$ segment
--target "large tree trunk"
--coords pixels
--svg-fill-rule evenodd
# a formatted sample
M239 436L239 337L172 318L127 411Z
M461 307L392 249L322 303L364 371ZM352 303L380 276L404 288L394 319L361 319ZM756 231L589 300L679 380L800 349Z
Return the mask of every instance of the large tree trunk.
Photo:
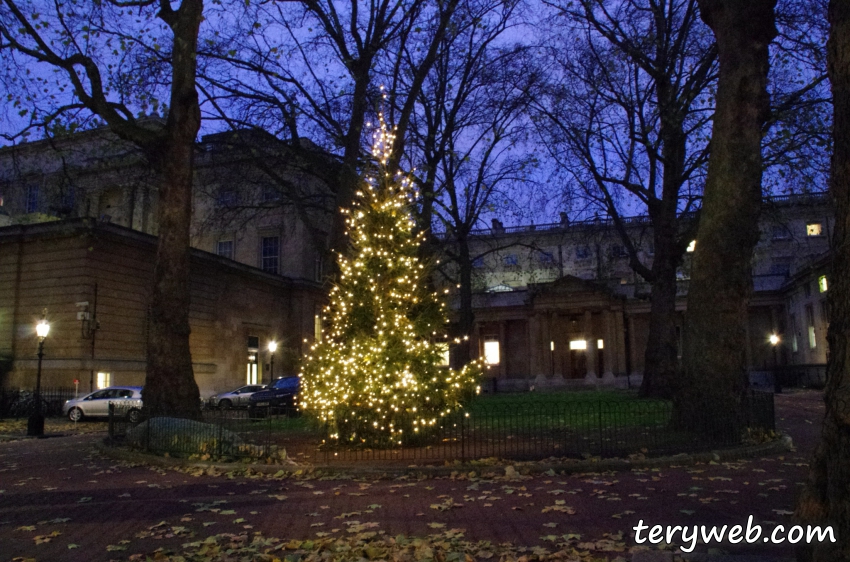
M739 427L743 393L747 386L746 341L747 306L752 289L751 260L759 236L758 219L761 203L762 160L761 155L762 130L769 108L766 86L769 64L767 47L776 34L774 15L775 0L698 0L702 18L714 32L718 46L719 78L708 171L691 275L686 318L683 363L683 379L677 387L675 397L678 419L686 427L722 430L733 436Z
M197 93L195 87L197 38L203 10L203 0L185 0L170 22L174 32L172 68L171 104L165 128L165 143L145 151L160 175L159 206L158 210L159 230L157 254L150 308L150 329L148 337L146 381L143 393L144 407L148 415L164 415L194 418L200 417L199 390L194 378L189 344L190 262L190 233L194 160L194 145L201 119Z
M797 513L806 524L831 525L838 542L821 542L800 550L798 559L819 562L850 562L850 358L847 353L850 346L850 0L831 0L829 5L830 37L828 44L828 71L832 86L834 108L833 127L834 152L832 158L830 191L835 205L836 220L833 238L834 257L828 292L830 319L827 336L829 348L827 367L827 384L825 392L826 413L822 429L822 436L810 468L809 480L797 508Z
M677 250L677 226L675 200L671 202L659 201L659 205L673 205L673 214L659 210L653 220L655 253L652 267L653 279L651 287L651 302L648 337L645 353L644 374L640 390L640 396L670 399L678 368L678 345L675 322L676 291L676 270L681 258L681 252Z
M461 368L474 358L470 339L472 330L474 326L474 315L472 299L472 261L470 255L469 243L466 235L459 235L457 239L458 247L458 264L460 281L458 319L453 336L461 339L460 344L455 347L452 359L452 367L457 369Z

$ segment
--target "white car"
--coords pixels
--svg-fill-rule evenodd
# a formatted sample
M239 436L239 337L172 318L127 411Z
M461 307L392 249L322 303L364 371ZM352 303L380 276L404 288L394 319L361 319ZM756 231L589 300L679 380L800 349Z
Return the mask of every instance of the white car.
M142 387L132 386L114 386L99 390L78 398L66 401L63 407L63 413L72 421L78 421L85 417L109 417L109 403L116 404L116 411L126 416L131 423L136 423L141 420L142 397L141 395Z

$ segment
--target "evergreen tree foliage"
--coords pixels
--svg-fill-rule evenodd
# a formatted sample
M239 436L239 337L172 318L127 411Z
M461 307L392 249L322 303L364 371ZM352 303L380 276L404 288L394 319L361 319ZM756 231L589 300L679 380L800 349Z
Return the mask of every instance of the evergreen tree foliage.
M340 443L373 446L391 446L409 443L427 435L440 424L440 419L460 408L462 398L473 396L484 364L478 359L455 371L445 366L447 306L439 294L428 289L429 266L418 255L424 234L416 232L411 206L414 195L409 178L399 174L391 177L387 169L394 137L381 117L372 152L377 165L374 174L366 178L351 210L345 210L350 246L347 255L339 255L339 281L330 294L330 302L322 318L327 327L302 366L302 389L299 396L300 407L330 425L329 438Z

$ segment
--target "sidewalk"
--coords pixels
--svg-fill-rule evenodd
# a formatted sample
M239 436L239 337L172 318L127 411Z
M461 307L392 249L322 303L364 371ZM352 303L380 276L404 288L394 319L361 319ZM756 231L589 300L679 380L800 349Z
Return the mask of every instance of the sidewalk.
M630 560L631 528L641 519L652 524L743 525L751 513L761 525L790 524L796 490L805 475L807 458L817 441L823 409L820 392L796 392L776 396L778 426L792 437L799 450L786 455L740 461L612 473L572 475L501 476L483 480L479 474L428 479L363 477L272 479L258 475L209 475L195 469L182 471L130 465L101 457L92 449L102 433L0 443L0 561L20 557L46 561L143 560L160 548L175 553L192 553L191 560L224 560L225 546L244 550L249 559L264 559L254 554L283 544L270 538L313 542L288 544L293 549L277 551L276 557L340 543L368 549L379 559L400 548L390 536L424 537L438 532L441 536L415 545L403 543L409 549L456 547L474 559L497 560L500 553L532 559L545 551L560 553L555 559L578 559L578 552L593 551L598 560ZM759 544L723 547L732 554L790 557L791 547ZM216 536L207 545L181 546ZM501 550L507 542L527 548ZM345 541L333 543L334 537L345 537Z

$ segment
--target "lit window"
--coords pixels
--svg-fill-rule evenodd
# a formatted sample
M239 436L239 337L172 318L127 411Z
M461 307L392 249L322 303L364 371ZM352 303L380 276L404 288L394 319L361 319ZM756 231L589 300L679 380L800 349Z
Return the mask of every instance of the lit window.
M97 388L102 389L111 386L111 373L105 372L97 372Z
M695 250L696 240L692 240L689 244L686 249L687 252L694 252Z
M484 354L485 362L490 365L496 365L500 363L500 347L498 341L493 340L491 341L484 341Z
M602 339L598 339L597 342L597 349L601 349L600 350L604 348L604 340Z
M815 328L814 326L810 326L808 327L808 331L809 343L810 349L815 349L816 347L816 337Z
M818 283L819 291L822 293L826 292L828 288L827 278L824 274L824 276L820 276L818 279Z
M554 351L555 350L555 346L554 341L550 341L550 351Z
M441 342L436 344L436 346L440 356L440 361L437 365L444 366L450 366L450 357L449 344L446 342ZM485 345L486 348L486 342Z
M822 236L822 223L809 223L806 227L807 236Z
M263 271L271 273L277 274L279 269L279 258L280 240L278 236L272 236L270 237L262 237L261 242L261 267Z
M217 242L216 253L220 256L229 259L233 259L233 240L228 240L226 241L221 241Z
M322 323L321 316L317 314L314 317L314 341L318 342L322 341Z
M571 340L569 346L571 350L587 350L587 340Z

